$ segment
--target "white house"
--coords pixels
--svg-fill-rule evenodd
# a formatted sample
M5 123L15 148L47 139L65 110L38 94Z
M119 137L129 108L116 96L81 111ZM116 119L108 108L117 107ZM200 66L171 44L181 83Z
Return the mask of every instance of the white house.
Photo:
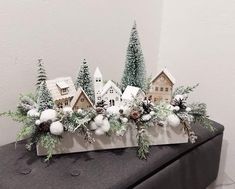
M47 80L46 83L47 87L51 94L54 101L54 102L58 108L62 108L66 106L70 106L71 101L74 96L76 92L76 90L73 82L71 77L60 77L62 78L58 78L51 80Z
M104 85L102 92L101 93L101 99L105 101L109 106L116 106L120 105L121 101L122 92L121 91L116 85L115 83L110 80Z
M122 96L122 101L123 105L126 105L130 103L135 99L140 100L140 101L144 100L145 96L145 94L140 88L132 86L127 86Z
M122 92L121 91L114 82L110 80L104 85L103 84L103 80L102 75L98 67L97 67L94 74L94 80L95 98L95 103L99 102L99 101L103 100L105 101L107 105L111 106L115 106L120 105L121 101Z

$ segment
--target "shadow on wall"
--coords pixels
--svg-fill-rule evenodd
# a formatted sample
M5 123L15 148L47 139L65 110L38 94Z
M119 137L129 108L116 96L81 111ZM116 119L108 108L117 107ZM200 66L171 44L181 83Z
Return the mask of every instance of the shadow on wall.
M218 188L219 189L225 186L235 185L235 181L227 175L225 171L227 155L228 150L228 146L229 144L227 140L223 140L222 147L221 157L220 160L220 164L218 176L215 182L210 185L207 189L214 189Z

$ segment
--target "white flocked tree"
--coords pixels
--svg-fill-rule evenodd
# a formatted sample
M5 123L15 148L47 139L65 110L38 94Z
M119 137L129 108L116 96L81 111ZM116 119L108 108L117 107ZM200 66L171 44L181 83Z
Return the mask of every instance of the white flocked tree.
M38 111L41 112L44 110L48 109L52 109L54 105L53 99L50 92L47 87L45 81L43 81L40 86L40 87L38 91L37 101L38 107Z
M43 63L42 59L38 59L38 69L37 73L38 72L37 76L37 80L36 85L38 91L42 82L47 80L47 76Z
M136 22L134 22L134 24L132 28L128 46L127 50L125 66L124 71L122 76L121 85L122 90L123 92L128 85L129 85L138 87L144 90L145 90L146 86L146 73L144 59L138 34L136 26Z
M94 88L90 74L89 69L89 67L85 59L84 59L81 66L75 83L75 84L77 90L80 86L83 89L92 102L94 102L95 97L94 96Z

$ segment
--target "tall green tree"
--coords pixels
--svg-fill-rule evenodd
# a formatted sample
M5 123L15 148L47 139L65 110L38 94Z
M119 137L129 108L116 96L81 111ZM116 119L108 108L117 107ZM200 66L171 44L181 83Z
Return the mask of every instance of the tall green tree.
M144 90L145 90L146 86L146 73L144 59L138 34L136 25L135 21L134 24L132 28L128 46L127 49L125 66L124 71L122 76L121 85L122 90L123 92L128 85L129 85L138 87Z
M91 100L93 103L95 98L94 93L94 88L92 80L90 75L89 68L89 67L85 59L84 59L80 68L75 84L76 89L78 89L80 87L84 90L87 95Z
M52 109L54 105L53 99L50 92L47 87L45 81L41 81L43 82L41 83L38 91L37 101L38 107L38 111L41 112L44 110L48 109Z
M38 59L38 69L37 74L38 72L37 78L37 80L36 85L38 91L42 82L47 80L47 76L43 63L42 59Z

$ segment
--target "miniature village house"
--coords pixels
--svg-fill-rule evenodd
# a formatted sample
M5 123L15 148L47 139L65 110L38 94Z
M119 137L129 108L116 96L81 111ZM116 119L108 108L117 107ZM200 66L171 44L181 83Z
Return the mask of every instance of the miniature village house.
M58 108L62 108L68 106L70 106L71 101L74 96L76 92L76 90L73 82L71 77L64 77L60 78L57 78L52 80L48 80L46 81L47 87L51 94L55 104Z
M145 97L145 94L140 88L132 86L127 86L124 92L123 91L122 100L123 105L127 105L133 101L135 99L140 100L138 101L143 101Z
M74 111L78 110L79 109L85 109L93 107L93 104L87 95L80 86L76 92L72 100L70 105Z
M104 100L107 105L110 106L115 106L120 105L121 101L121 97L122 93L120 89L118 88L114 82L110 80L104 85L103 84L103 80L102 75L98 67L97 67L94 74L94 80L95 98L95 103L100 102L98 101Z
M150 89L148 93L148 97L151 97L153 102L155 103L157 102L164 101L169 103L171 100L173 88L174 83L175 85L175 80L174 78L166 68L165 68L151 80L151 84Z

